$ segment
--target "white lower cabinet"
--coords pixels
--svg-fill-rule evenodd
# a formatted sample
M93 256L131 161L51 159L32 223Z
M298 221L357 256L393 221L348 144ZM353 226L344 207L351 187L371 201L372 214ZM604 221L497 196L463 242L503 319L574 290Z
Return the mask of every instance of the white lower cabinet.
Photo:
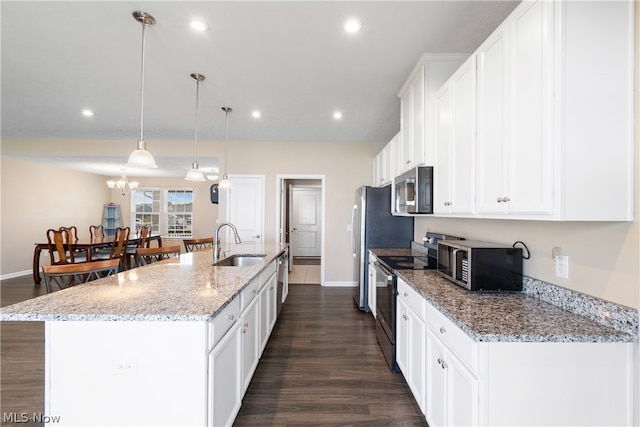
M228 426L232 424L241 406L242 399L241 392L241 361L239 355L241 354L240 325L236 320L234 325L209 354L208 382L209 386L209 411L208 427Z
M398 279L398 291L396 321L396 359L399 367L418 405L424 414L425 408L425 342L424 299L400 279Z
M634 369L634 343L562 342L476 342L431 304L426 302L425 394L425 417L430 427L451 426L578 426L633 425L634 403L633 381ZM402 301L398 298L399 311L404 310ZM411 389L417 399L422 396Z
M276 322L277 310L277 305L276 301L277 295L277 277L274 270L267 279L265 279L260 292L260 349L259 354L262 355L268 341L271 332Z
M259 299L254 299L242 314L240 321L241 347L241 393L243 397L248 387L259 360L260 336L260 306L258 303Z
M375 319L377 315L376 308L376 294L377 290L376 273L375 263L377 260L375 256L370 251L369 254L368 277L369 288L368 295L368 305L371 312Z
M462 363L455 354L448 349L429 326L426 333L426 417L430 427L447 426L478 426L478 380Z

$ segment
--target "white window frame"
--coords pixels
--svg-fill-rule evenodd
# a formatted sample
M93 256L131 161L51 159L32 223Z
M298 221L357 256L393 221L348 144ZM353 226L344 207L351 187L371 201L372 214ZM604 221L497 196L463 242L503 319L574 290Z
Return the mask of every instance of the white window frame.
M144 192L148 191L159 192L160 196L159 200L160 210L149 212L149 215L159 215L158 223L153 225L152 234L160 234L162 238L176 239L193 238L194 220L194 213L195 193L193 188L170 188L144 187L131 191L131 216L131 227L132 233L138 233L141 223L136 222L136 196L137 192ZM190 216L190 223L187 231L180 233L170 233L169 216L173 214L169 209L169 193L178 192L191 193L191 210L187 211L179 212L178 215L183 215Z

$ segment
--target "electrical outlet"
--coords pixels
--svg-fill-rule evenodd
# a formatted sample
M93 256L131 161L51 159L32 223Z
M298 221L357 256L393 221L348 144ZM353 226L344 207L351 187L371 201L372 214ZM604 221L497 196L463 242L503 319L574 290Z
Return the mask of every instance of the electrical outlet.
M569 257L565 255L558 255L554 257L555 268L556 270L555 272L556 276L561 278L568 279L569 271Z

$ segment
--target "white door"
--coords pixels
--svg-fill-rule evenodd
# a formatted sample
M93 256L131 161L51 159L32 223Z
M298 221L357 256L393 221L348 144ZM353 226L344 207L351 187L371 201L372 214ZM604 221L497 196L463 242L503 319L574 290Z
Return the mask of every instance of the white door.
M291 210L290 235L291 256L306 256L321 257L321 189L310 187L290 187Z
M226 193L227 208L226 211L226 221L231 222L237 229L243 243L261 243L263 240L264 216L264 194L265 180L263 175L239 175L231 176L230 174L231 189L221 191ZM232 236L229 234L230 229L225 226L224 231L227 238L226 242L233 242Z

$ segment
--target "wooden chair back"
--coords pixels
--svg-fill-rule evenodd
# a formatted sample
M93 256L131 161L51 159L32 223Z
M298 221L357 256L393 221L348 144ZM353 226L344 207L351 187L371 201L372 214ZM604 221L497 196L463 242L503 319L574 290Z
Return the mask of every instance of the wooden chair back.
M144 248L149 247L149 243L147 239L151 233L152 229L151 225L148 224L146 225L141 226L140 231L140 238L138 246L138 248Z
M213 247L214 241L214 237L209 237L205 238L189 239L184 239L183 241L185 248L186 252L190 252L200 250L207 248Z
M136 261L138 266L142 266L163 260L171 258L179 258L180 254L180 245L171 245L173 246L168 246L149 248L138 248L136 251Z
M89 230L91 239L102 238L106 237L105 236L104 229L103 225L90 225Z
M112 260L96 261L72 264L43 266L43 274L47 293L52 293L52 284L56 284L60 290L76 285L84 283L100 278L106 277L119 272L120 259L110 259Z
M69 236L68 236L72 243L74 243L78 241L77 227L76 226L64 227L65 226L61 227L60 226L60 230L65 231L69 233Z
M114 239L112 245L110 255L110 259L120 259L122 263L122 267L125 271L128 267L127 256L126 257L127 244L129 239L130 227L119 228L121 227L115 229Z
M48 244L48 249L52 266L53 265L68 264L74 263L73 251L72 250L70 232L63 228L57 229L59 230L50 229L46 232Z

